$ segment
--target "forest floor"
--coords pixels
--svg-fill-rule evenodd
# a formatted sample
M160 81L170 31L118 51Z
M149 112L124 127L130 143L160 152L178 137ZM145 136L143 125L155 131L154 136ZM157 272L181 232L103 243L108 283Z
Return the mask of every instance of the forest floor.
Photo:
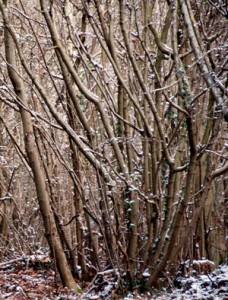
M48 258L42 258L42 264L38 263L36 257L32 256L27 260L20 258L0 264L0 300L6 299L11 300L24 300L28 299L35 300L74 300L87 300L85 299L96 300L113 299L118 300L122 299L129 300L135 299L142 300L190 300L194 299L199 300L228 300L228 266L224 265L213 272L209 274L181 277L178 278L177 283L178 287L170 287L161 291L154 290L140 295L137 288L134 293L123 296L116 293L110 296L109 292L113 289L114 283L111 277L105 278L105 283L100 290L96 288L96 282L90 283L79 283L83 290L83 293L79 295L74 295L69 291L62 287L59 276L56 273L50 266Z

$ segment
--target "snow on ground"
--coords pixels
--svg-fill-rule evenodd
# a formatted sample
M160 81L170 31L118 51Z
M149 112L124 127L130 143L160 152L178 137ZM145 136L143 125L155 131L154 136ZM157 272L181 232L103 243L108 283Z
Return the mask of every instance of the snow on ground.
M174 289L170 295L170 299L181 299L188 300L192 299L209 300L228 300L228 265L224 265L219 268L210 274L202 275L197 276L197 277L179 278L180 285L180 289Z
M120 295L112 298L108 292L112 290L113 286L113 282L109 281L105 287L100 290L93 290L89 292L82 294L79 298L79 300L99 300L103 299L107 300L114 299L118 300L122 299L129 300L169 300L228 300L228 265L221 266L213 272L206 274L197 275L196 271L194 276L189 275L185 277L183 276L177 277L174 282L174 287L160 291L156 290L155 289L149 292L143 294L139 294L137 290L132 294L129 293L126 297Z
M126 300L138 299L149 300L211 300L228 300L228 265L223 265L213 272L209 274L205 275L192 276L180 277L176 279L176 283L177 287L172 288L169 292L165 290L157 295L150 295L150 294L138 296L130 295L124 298Z
M224 265L212 272L205 272L199 276L195 270L194 276L180 276L175 278L174 282L170 281L171 288L160 291L153 289L143 294L139 294L139 289L135 289L134 294L129 294L124 296L119 294L115 289L117 282L113 274L109 273L101 278L97 277L91 282L77 282L81 285L83 292L77 295L73 294L62 286L59 276L49 266L50 262L41 256L38 266L36 261L33 260L31 256L29 261L25 261L21 258L0 264L0 300L6 299L9 300L25 300L29 299L34 300L109 300L113 299L118 300L133 300L131 299L145 300L228 300L228 265Z

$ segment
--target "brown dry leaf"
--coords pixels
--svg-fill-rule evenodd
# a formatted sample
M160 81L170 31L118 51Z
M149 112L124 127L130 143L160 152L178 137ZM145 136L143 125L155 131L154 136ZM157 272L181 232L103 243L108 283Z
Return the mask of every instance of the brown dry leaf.
M31 299L42 299L43 297L44 296L34 292L29 292L31 293L28 293L28 298Z
M51 289L51 287L43 284L38 284L36 288L36 291L39 292L43 292Z
M27 274L31 274L32 275L37 273L32 267L28 269L23 272L23 273Z

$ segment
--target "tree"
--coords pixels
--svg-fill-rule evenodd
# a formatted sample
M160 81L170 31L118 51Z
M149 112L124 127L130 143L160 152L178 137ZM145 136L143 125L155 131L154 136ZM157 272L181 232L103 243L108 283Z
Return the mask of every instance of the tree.
M140 278L147 268L150 274L146 284L150 286L158 284L165 271L175 273L183 260L206 257L218 263L225 258L225 246L219 239L212 246L213 236L224 236L224 225L218 215L224 205L223 194L226 190L227 158L225 142L227 128L224 118L227 108L226 47L226 19L222 18L217 6L209 1L158 1L91 1L35 1L31 4L21 0L12 0L6 10L6 2L0 1L0 7L4 24L4 36L5 54L2 59L8 71L9 80L3 70L2 89L4 106L20 115L23 130L24 142L17 144L18 134L9 135L19 152L18 157L28 169L33 178L47 241L64 285L77 289L70 271L78 272L78 266L82 267L82 277L88 279L91 275L110 267L118 277L121 285L125 271L128 288L133 289L135 277ZM7 115L2 112L2 118L6 123ZM13 120L9 127L16 126Z

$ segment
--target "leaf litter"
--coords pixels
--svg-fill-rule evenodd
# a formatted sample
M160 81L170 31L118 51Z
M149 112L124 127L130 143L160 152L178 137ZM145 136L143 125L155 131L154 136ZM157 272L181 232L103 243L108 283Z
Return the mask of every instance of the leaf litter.
M160 290L152 289L141 294L137 288L133 292L126 295L119 295L117 292L113 293L115 283L113 277L108 276L102 280L106 283L100 287L94 281L92 287L90 282L76 282L83 288L83 293L76 295L66 288L63 287L59 276L54 270L49 258L44 256L29 256L31 257L15 259L8 262L0 263L0 300L6 299L11 300L24 300L28 299L35 300L74 300L93 300L112 299L119 300L121 299L130 300L134 299L143 300L228 300L228 265L221 266L210 274L190 275L176 277L171 287Z

